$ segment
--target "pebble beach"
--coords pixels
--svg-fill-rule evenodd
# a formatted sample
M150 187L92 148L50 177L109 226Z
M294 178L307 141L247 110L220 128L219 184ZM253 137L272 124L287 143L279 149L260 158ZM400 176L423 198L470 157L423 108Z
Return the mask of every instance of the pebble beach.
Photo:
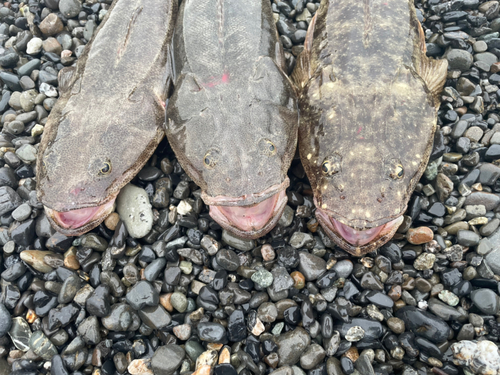
M6 1L0 4L0 288L0 375L70 374L101 375L125 374L172 375L390 375L447 375L500 375L500 1L466 0L419 0L414 3L425 34L428 56L448 60L449 65L430 162L411 199L403 223L392 240L378 250L357 259L334 245L315 219L312 192L297 154L289 171L288 203L277 226L268 234L256 240L240 239L213 222L196 186L181 168L165 138L134 180L119 193L115 211L101 225L80 237L67 237L53 230L36 195L36 154L48 115L59 97L58 71L75 63L111 5L111 0L30 0L26 2ZM291 74L304 43L307 28L319 5L319 0L270 0L286 63L286 73Z

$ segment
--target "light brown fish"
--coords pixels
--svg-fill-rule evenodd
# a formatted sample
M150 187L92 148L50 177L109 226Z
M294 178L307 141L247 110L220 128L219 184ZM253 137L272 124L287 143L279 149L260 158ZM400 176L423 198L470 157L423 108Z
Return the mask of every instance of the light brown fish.
M60 76L62 93L49 116L40 145L37 162L38 195L53 226L64 235L80 235L99 225L113 210L115 199L121 188L131 180L147 161L164 135L163 127L167 92L169 53L178 1L172 0L115 0L94 36L79 59L73 73L70 77L64 71Z
M410 197L427 164L432 147L439 104L438 96L445 82L448 61L427 59L424 34L415 12L413 1L395 0L323 0L309 27L303 52L300 56L292 77L299 88L299 106L301 114L299 129L299 147L301 159L313 190L317 218L324 230L337 245L354 255L359 256L378 248L391 238L401 223Z
M244 1L236 0L185 0L181 5L173 41L175 79L173 93L168 102L166 132L169 141L182 167L202 190L202 198L210 208L210 216L224 228L242 237L256 238L270 231L278 221L287 201L285 190L289 184L287 172L296 149L298 120L296 97L293 85L283 71L283 57L269 0Z

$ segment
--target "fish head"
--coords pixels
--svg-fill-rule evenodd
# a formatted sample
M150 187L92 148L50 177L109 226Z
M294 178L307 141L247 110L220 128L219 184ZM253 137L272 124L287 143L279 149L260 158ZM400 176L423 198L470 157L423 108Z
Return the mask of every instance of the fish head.
M139 113L149 118L147 114L154 110L155 103L144 104L141 111L131 111L111 99L109 109L115 106L116 112L109 116L89 117L86 111L70 111L71 103L67 103L65 108L63 98L60 108L58 103L48 120L37 157L38 198L44 206L46 214L54 227L60 232L66 235L80 235L90 230L99 224L113 211L115 200L121 188L130 181L146 162L164 135L161 127L154 128L152 123L145 127ZM98 105L94 100L93 105Z
M338 91L333 90L320 92L326 103L335 103L329 107L316 106L304 108L304 126L299 129L301 158L313 189L317 218L325 231L336 244L353 255L360 256L376 249L391 239L402 222L404 213L414 188L425 168L430 154L436 124L435 109L429 99L421 81L413 82L408 76L401 84L391 83L390 87L360 90L354 95L339 84Z
M167 137L181 164L188 174L202 190L202 199L210 208L210 215L224 228L243 238L257 238L270 231L278 221L287 201L286 192L289 182L286 174L295 152L298 122L297 105L294 91L286 77L282 75L273 90L259 92L258 86L264 84L265 80L257 83L236 79L226 86L218 87L207 85L193 75L187 75L180 80L167 108Z

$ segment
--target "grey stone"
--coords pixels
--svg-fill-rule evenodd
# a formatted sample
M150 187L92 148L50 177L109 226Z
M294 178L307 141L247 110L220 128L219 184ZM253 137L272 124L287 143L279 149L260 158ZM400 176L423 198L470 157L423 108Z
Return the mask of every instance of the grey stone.
M279 366L292 365L296 364L299 361L303 351L309 346L311 339L310 335L301 327L298 327L294 330L281 335L276 338L276 342L278 346Z
M181 346L173 344L168 345L159 347L155 352L152 358L151 362L151 366L153 371L155 375L172 375L180 366L185 356L186 352Z

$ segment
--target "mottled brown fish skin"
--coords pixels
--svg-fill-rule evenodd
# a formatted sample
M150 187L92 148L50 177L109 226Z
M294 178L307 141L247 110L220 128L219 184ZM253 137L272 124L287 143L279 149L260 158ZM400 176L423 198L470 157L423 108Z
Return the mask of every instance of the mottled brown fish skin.
M296 94L291 82L282 70L283 58L269 0L246 1L234 0L186 0L181 5L173 41L175 79L173 93L168 103L166 135L182 167L202 190L205 203L212 206L240 207L260 203L267 198L284 191L288 184L286 174L296 149L298 121ZM273 218L262 230L246 231L219 223L227 229L242 237L255 238L267 233L277 222L286 203L286 196Z
M94 36L79 59L72 75L67 70L61 74L61 94L48 119L40 145L37 162L38 198L44 205L54 227L60 232L67 235L79 235L93 228L103 221L110 211L102 212L80 228L63 228L52 218L53 211L66 212L85 208L101 206L113 200L123 186L129 182L147 161L164 135L163 128L168 75L169 49L174 26L174 18L177 12L177 0L115 0Z
M299 128L299 147L301 159L313 190L318 219L323 228L336 244L357 257L374 250L391 239L398 226L363 246L352 245L336 232L330 218L359 231L379 227L400 217L404 213L415 186L425 169L431 152L439 104L438 95L445 82L447 62L428 59L425 54L425 40L413 6L413 1L391 0L366 0L362 1L338 0L323 0L308 30L304 52L300 55L292 78L299 88L299 105L301 116Z

